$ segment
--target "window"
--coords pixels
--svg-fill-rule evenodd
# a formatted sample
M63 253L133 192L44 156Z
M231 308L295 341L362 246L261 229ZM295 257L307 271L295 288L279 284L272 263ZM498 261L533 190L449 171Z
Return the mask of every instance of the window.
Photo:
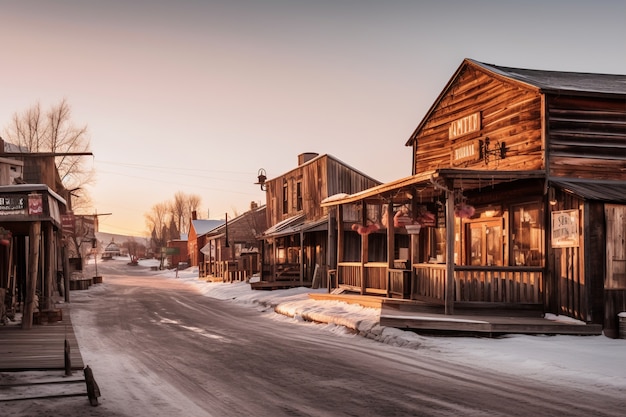
M283 182L283 199L282 210L283 214L287 214L289 210L288 201L289 201L288 196L288 183L286 179L284 179Z
M543 247L543 229L543 214L540 203L529 203L511 207L512 216L511 235L511 249L510 264L518 266L541 266L544 252Z
M466 262L470 265L492 266L490 265L503 266L503 248L502 217L489 219L480 219L466 223L467 241L467 246Z
M300 181L296 183L296 210L300 212L303 208L302 189L302 182Z

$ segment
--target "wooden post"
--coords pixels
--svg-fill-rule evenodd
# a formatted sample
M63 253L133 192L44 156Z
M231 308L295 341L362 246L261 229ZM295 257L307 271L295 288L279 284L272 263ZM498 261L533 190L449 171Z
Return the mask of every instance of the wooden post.
M70 345L67 339L65 339L64 344L64 358L65 374L66 376L70 376L72 375L71 364L71 350Z
M64 301L69 304L70 300L70 273L69 258L67 246L67 242L63 242L62 251L63 264L62 269L63 269L64 291Z
M45 289L44 294L44 310L52 310L54 306L52 299L54 286L53 273L55 269L54 254L54 244L52 223L47 222L43 224L44 240L44 245L45 251L43 255L43 270L45 282L44 289Z
M89 399L90 404L93 406L98 406L98 397L100 397L100 392L99 387L94 378L93 373L90 367L86 366L84 369L84 373L87 390L87 394Z
M22 319L22 329L31 329L33 324L33 314L35 306L35 300L37 283L39 259L39 250L41 235L41 222L37 221L30 223L29 240L29 267L26 278L27 278L24 311Z
M445 314L448 315L454 314L454 292L455 286L454 271L454 246L455 242L454 237L454 196L453 191L446 191L446 274L445 297Z
M344 245L345 235L343 217L343 205L338 205L337 208L337 256L336 263L332 266L337 267L337 264L344 261Z
M394 222L393 203L390 201L387 205L387 260L386 283L386 287L387 297L391 297L390 288L390 282L389 269L393 268L394 264L395 250L395 231Z
M360 268L361 282L361 295L365 295L367 286L366 279L366 270L365 265L368 261L369 255L369 248L368 250L369 239L368 234L362 234L361 237L362 244L361 245L361 264ZM362 219L361 223L366 226L367 218L367 204L364 200L363 204L362 215Z

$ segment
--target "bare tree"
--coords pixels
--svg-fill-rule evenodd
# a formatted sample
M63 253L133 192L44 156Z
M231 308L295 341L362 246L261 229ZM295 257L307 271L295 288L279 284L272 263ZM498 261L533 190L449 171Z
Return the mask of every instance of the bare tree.
M147 229L151 231L152 237L151 247L155 250L159 249L165 245L167 239L167 235L163 235L163 231L167 230L168 220L170 214L167 203L162 202L156 204L152 207L150 212L145 214L145 217Z
M38 103L21 113L14 114L9 125L5 130L4 135L8 142L18 146L23 152L49 152L66 154L55 158L55 162L61 179L66 189L71 190L81 189L80 193L75 192L73 196L79 199L86 195L83 187L93 182L94 178L94 169L87 166L84 156L70 154L88 153L90 149L90 141L88 135L87 126L78 127L72 123L70 106L64 98L58 104L54 105L42 116L41 105ZM77 202L72 205L77 208L85 205Z
M175 194L170 207L172 217L176 225L178 231L183 233L189 230L191 217L191 213L199 208L201 201L201 197L194 194L186 194L180 191Z

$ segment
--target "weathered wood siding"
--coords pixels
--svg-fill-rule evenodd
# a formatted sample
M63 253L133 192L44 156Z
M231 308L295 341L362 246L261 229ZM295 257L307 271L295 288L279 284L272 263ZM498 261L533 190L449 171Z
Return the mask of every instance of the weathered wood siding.
M415 160L414 173L442 168L503 169L519 169L530 170L543 169L542 116L542 95L532 88L522 88L519 84L498 79L471 65L466 65L432 111L417 137L417 145L414 141ZM488 163L477 154L475 158L459 162L454 160L454 150L466 146L473 146L489 137L490 148L495 149L496 145L504 143L507 150L504 160L490 155ZM450 139L450 127L453 122L479 112L480 126L478 130Z
M626 103L622 100L613 100L597 98L556 96L547 96L547 113L549 165L550 175L557 176L597 179L626 180Z
M322 200L332 195L340 193L354 193L377 185L380 183L328 155L323 155L302 164L294 169L274 179L267 181L268 200L267 209L267 226L271 227L281 221L299 214L304 214L307 220L318 220L326 215L327 209L320 206ZM301 186L301 208L298 207L298 182ZM284 183L286 185L287 199L283 198Z

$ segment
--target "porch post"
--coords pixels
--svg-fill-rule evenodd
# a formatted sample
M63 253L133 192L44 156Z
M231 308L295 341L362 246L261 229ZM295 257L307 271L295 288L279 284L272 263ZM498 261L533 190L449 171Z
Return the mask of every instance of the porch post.
M31 329L33 324L33 313L35 305L35 299L38 275L39 256L40 250L39 251L41 236L41 222L35 221L30 223L29 242L29 261L28 265L25 300L24 309L22 320L22 329Z
M304 265L305 252L304 237L304 233L301 229L300 234L300 267L299 265L300 271L300 286L303 286L305 268ZM314 277L310 277L312 278L311 283Z
M363 296L366 292L367 285L366 278L366 270L365 265L368 261L368 255L369 251L368 248L369 241L368 234L361 234L361 264L360 268L361 284L361 293ZM364 200L363 204L361 224L365 225L367 221L367 204Z
M394 265L395 245L395 230L394 223L393 203L389 202L387 205L387 247L387 259L386 284L386 289L387 297L390 297L390 282L389 269L392 269Z
M331 265L335 268L337 267L339 262L344 262L344 243L345 235L344 237L345 230L344 232L343 215L343 205L337 205L337 217L336 221L337 225L337 233L336 262Z
M47 310L51 310L55 304L52 302L53 290L53 277L54 265L53 258L54 252L53 229L52 222L47 222L43 224L44 232L44 242L43 267L44 269L43 274L45 282L43 294L41 294L45 297L44 301L44 308Z
M447 190L446 193L446 274L445 297L445 314L447 315L454 314L454 289L455 285L454 272L454 196L453 191Z

